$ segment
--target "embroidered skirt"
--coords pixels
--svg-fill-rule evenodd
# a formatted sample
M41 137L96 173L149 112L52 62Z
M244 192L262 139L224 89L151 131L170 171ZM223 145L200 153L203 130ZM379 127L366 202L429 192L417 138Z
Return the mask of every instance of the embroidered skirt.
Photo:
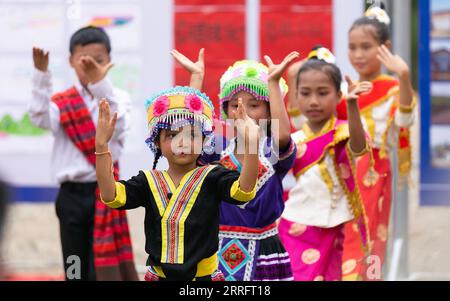
M219 268L224 274L226 281L286 281L293 280L289 257L278 236L278 230L275 223L265 228L251 228L235 226L220 226L219 243Z

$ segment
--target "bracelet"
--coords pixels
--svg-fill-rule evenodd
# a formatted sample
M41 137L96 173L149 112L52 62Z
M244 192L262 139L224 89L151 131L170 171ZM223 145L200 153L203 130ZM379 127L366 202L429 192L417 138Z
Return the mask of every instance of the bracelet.
M287 110L289 115L292 117L297 117L301 115L301 111L297 108L291 108L293 109L289 109Z
M416 98L414 97L410 105L408 106L407 106L400 104L399 107L399 111L402 113L409 113L413 112L414 109L416 105Z
M105 152L99 152L101 153L95 152L94 154L97 156L106 155L107 154L111 155L111 153L109 150Z
M365 147L362 151L358 153L354 152L351 146L351 144L349 144L350 151L351 151L353 156L355 157L359 157L371 151L371 148L368 142L366 140L366 144Z

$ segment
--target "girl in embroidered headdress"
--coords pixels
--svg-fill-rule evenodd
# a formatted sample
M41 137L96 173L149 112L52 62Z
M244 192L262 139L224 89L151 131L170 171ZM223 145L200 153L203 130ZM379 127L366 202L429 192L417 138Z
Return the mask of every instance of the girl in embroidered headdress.
M349 32L349 59L359 75L359 81L369 81L373 83L373 90L369 93L361 96L359 102L363 124L371 137L373 152L363 157L358 161L356 175L367 215L371 239L371 258L370 262L365 262L353 225L349 224L346 228L346 239L344 245L344 256L343 271L344 279L351 280L365 279L380 280L380 272L367 275L366 268L372 264L376 264L381 267L384 261L388 234L392 192L391 183L392 179L389 154L392 147L397 148L399 164L399 173L401 177L405 176L409 173L411 156L409 137L409 127L413 124L414 118L413 112L415 105L413 89L411 85L409 68L400 56L390 53L391 44L389 33L390 18L382 7L375 5L368 9L365 16L355 21ZM338 106L338 117L345 119L348 114L344 102ZM396 76L396 78L383 74L381 69L383 65Z
M353 165L355 158L367 152L369 148L360 118L357 101L360 94L371 90L371 83L365 82L354 84L347 78L351 89L346 100L349 116L349 122L336 119L336 107L342 97L341 86L341 74L333 55L327 48L319 48L312 51L298 72L296 84L299 109L306 118L302 129L292 135L297 147L297 154L293 169L297 182L290 192L279 226L280 237L289 254L295 280L302 281L324 280L328 281L341 279L341 267L344 224L356 219L360 228L362 241L366 245L366 231L362 204L356 183Z
M223 280L223 274L218 271L218 241L220 200L235 205L244 204L254 197L258 170L257 169L258 156L249 152L251 144L258 143L259 128L247 115L245 106L240 102L233 112L237 117L237 129L244 141L244 155L242 168L240 172L230 170L220 165L212 165L198 166L198 159L204 148L211 147L213 130L212 123L214 109L208 97L196 89L185 87L176 87L160 93L147 100L146 105L150 135L146 142L156 155L154 169L150 171L141 171L129 180L115 182L111 170L111 154L108 150L108 143L113 133L117 114L111 119L108 105L104 100L101 104L96 139L96 169L102 201L111 208L126 210L142 206L146 209L145 224L146 244L145 248L148 255L146 280ZM169 168L165 171L155 170L156 162L161 155L167 158Z
M275 65L269 57L265 56L268 67L258 62L246 60L237 62L224 73L220 81L220 107L222 120L237 120L234 111L241 99L250 117L260 124L266 120L268 129L259 146L259 172L255 200L245 205L237 207L222 203L220 213L220 250L219 254L220 266L227 280L262 280L266 281L277 280L293 280L289 257L279 238L276 223L284 209L282 180L292 167L295 156L295 146L290 137L290 124L283 100L287 90L287 85L281 77L287 67L299 54L292 51L279 65ZM236 138L239 142L239 135L232 134L221 154L213 158L232 170L241 170L243 159L236 146ZM198 61L194 63L175 50L172 55L191 73L191 84L201 88L203 68L202 51Z

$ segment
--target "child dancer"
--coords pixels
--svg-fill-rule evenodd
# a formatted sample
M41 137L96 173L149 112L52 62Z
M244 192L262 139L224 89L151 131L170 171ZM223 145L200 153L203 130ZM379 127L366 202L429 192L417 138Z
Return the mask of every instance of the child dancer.
M353 166L355 157L359 156L368 151L368 145L360 118L357 101L359 94L370 90L371 84L366 82L356 85L352 85L347 100L349 123L335 118L336 106L342 97L341 88L341 74L339 69L334 63L334 57L325 47L313 51L300 69L297 78L297 93L299 109L307 119L301 130L292 135L297 147L297 154L293 170L297 180L295 187L291 190L279 225L280 237L290 256L295 281L327 280L341 280L341 269L343 234L343 225L356 218L361 231L363 242L366 243L366 235L363 210L355 180Z
M60 224L60 234L66 280L70 280L67 271L72 263L71 256L78 256L81 264L81 280L137 280L126 214L107 208L98 198L95 170L95 138L96 124L100 99L106 97L109 103L118 113L117 131L110 141L114 154L115 174L118 178L118 160L122 152L126 133L129 126L129 114L131 103L127 93L114 87L106 76L108 71L112 66L110 55L111 48L109 38L103 29L89 26L79 30L72 35L70 42L70 63L79 80L70 89L52 96L51 74L48 70L49 53L37 48L33 48L33 58L35 69L33 80L33 98L29 109L31 121L37 126L51 131L55 138L52 165L57 180L61 185L55 205Z
M207 96L195 89L184 87L177 87L162 92L148 100L146 104L150 136L147 141L152 151L156 153L154 169L161 155L167 158L169 166L168 171L140 171L138 175L127 181L115 182L111 169L111 154L108 149L108 143L113 133L117 114L111 120L108 104L102 101L96 138L97 174L102 200L109 206L123 211L141 206L146 209L145 224L147 261L148 269L145 280L223 280L223 276L218 270L219 205L222 200L234 205L246 203L254 197L257 177L257 166L258 156L249 152L250 146L258 142L259 127L247 116L245 108L240 101L234 113L238 118L237 127L245 142L245 150L241 173L229 170L220 165L207 165L199 167L197 162L204 146L211 142L213 107Z
M366 12L365 16L355 21L349 32L349 59L359 75L359 81L372 81L373 89L369 94L361 95L359 102L362 120L370 136L373 148L372 153L365 156L358 161L356 175L367 215L371 241L371 255L378 256L370 262L382 265L384 261L388 234L392 192L391 182L392 180L389 154L392 147L397 147L400 175L405 176L409 173L411 151L409 141L409 128L413 123L414 118L413 113L415 105L413 89L411 85L409 68L399 55L394 55L388 50L391 46L388 26L390 21L389 17L381 7L373 6ZM346 228L346 239L344 245L344 260L343 267L344 279L350 280L365 279L380 280L379 273L373 273L366 275L365 264L356 233L353 225L349 224ZM338 117L346 119L347 115L345 104L341 103L338 107ZM382 64L389 71L396 75L396 78L383 74L381 70ZM398 136L396 143L392 140Z
M264 56L269 68L257 62L245 60L237 62L224 73L220 81L220 103L221 115L223 120L231 119L236 120L237 116L233 112L241 98L250 117L260 124L266 119L272 126L268 132L268 136L259 144L259 170L256 197L251 203L237 207L222 202L220 213L220 266L225 275L227 280L262 280L266 281L277 280L292 280L292 274L288 255L279 239L276 223L284 208L282 180L292 166L295 156L295 145L291 140L289 119L284 105L283 98L287 91L287 86L281 77L287 67L299 54L293 51L278 65L274 65L270 57ZM216 159L220 161L224 166L232 170L241 170L243 157L237 151L234 135L229 144ZM177 52L173 52L174 56L191 74L191 84L201 85L201 76L198 71L202 69L202 57L194 64ZM274 126L278 122L278 129Z

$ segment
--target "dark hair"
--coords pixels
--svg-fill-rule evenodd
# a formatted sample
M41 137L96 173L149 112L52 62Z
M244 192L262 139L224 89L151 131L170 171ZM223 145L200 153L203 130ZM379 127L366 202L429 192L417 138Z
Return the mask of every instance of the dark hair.
M390 30L388 25L384 23L383 23L376 19L363 16L355 21L351 27L349 31L349 33L358 27L362 27L369 26L373 27L375 34L374 32L374 37L378 42L381 46L381 44L385 44L389 39L390 41ZM385 6L381 1L380 6L380 8L384 10L385 10Z
M155 155L153 164L153 168L151 169L155 170L159 160L162 155L162 153L160 149L158 148Z
M109 55L111 51L111 46L109 37L103 28L91 26L87 26L82 28L78 30L71 36L70 43L70 53L73 54L75 47L79 45L84 46L95 43L99 43L104 45Z
M300 81L301 74L308 71L313 70L324 72L329 78L332 82L337 92L340 92L341 90L342 77L340 69L334 64L328 63L322 60L318 59L314 57L306 61L302 66L299 71L297 75L296 86L298 88ZM314 50L318 48L312 49Z

